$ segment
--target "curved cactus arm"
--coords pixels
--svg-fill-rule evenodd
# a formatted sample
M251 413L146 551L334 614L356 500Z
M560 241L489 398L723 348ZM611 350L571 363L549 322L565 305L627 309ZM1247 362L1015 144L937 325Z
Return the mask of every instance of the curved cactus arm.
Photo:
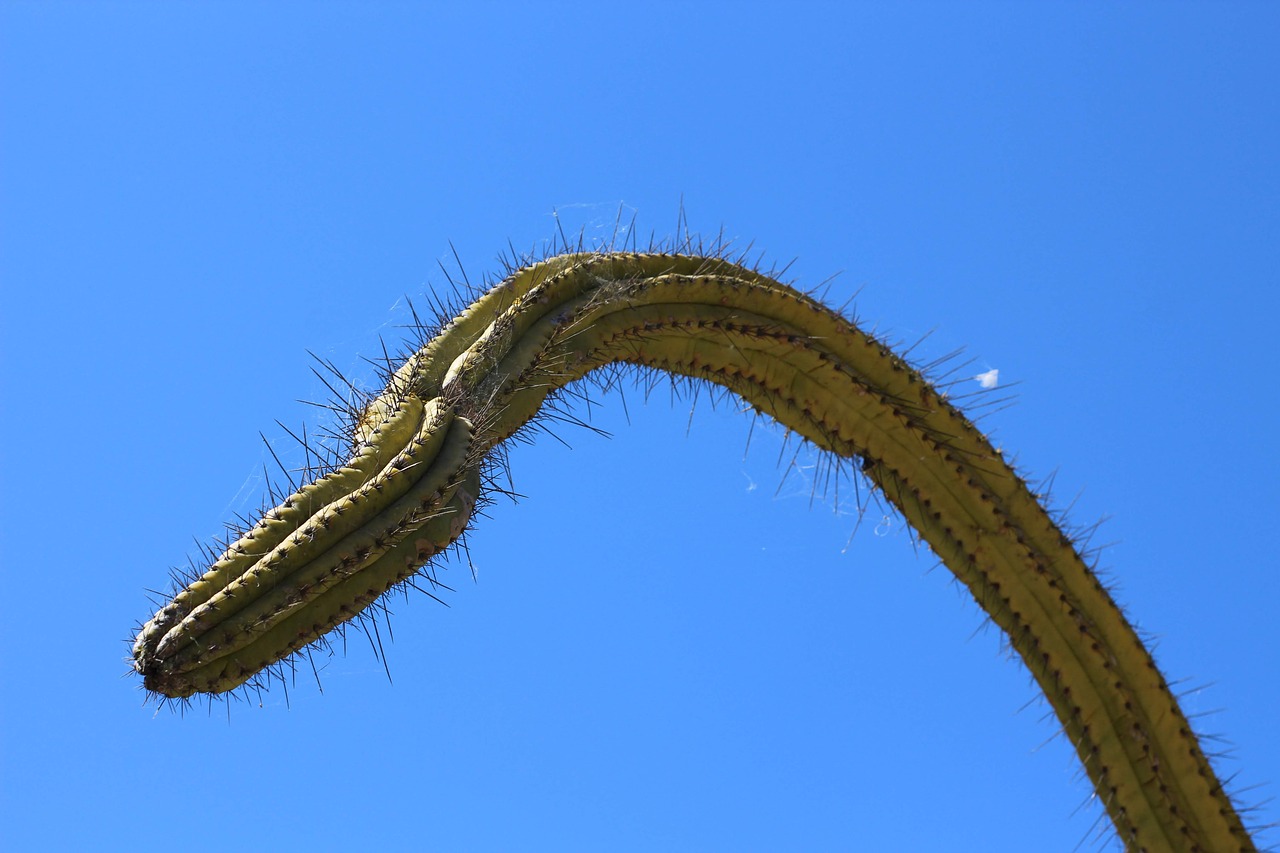
M148 689L171 697L230 690L346 621L459 537L472 518L485 457L537 415L546 398L600 367L623 362L718 383L825 451L855 460L1001 627L1049 699L1121 837L1132 850L1253 850L1252 842L1148 650L1096 576L1014 470L965 416L899 356L836 312L768 276L719 258L660 254L580 253L563 255L519 270L477 299L400 367L356 422L353 461L287 498L142 628L134 648L134 664Z

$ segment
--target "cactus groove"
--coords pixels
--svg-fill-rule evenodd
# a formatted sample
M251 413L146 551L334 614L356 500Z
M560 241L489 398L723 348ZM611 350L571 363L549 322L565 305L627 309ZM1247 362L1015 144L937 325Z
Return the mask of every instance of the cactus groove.
M534 418L550 396L600 367L634 365L719 384L823 450L852 461L903 515L1005 634L1049 699L1124 844L1131 850L1235 851L1256 849L1152 656L1090 567L1019 476L969 420L905 360L836 311L767 275L723 258L660 253L575 252L524 266L477 298L388 376L386 388L354 418L351 459L287 497L244 533L141 628L133 648L133 664L149 691L174 698L232 690L356 616L389 589L407 580L463 535L481 498L482 472L500 446Z

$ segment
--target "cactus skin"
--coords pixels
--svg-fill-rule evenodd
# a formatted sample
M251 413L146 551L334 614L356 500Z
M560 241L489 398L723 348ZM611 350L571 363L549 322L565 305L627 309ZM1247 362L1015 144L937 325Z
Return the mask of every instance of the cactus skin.
M134 646L134 664L148 690L173 698L231 690L345 622L461 537L476 508L485 458L532 419L549 396L596 369L621 362L721 384L823 450L861 463L862 470L967 587L990 618L1003 629L1053 706L1126 847L1135 850L1235 851L1256 849L1151 655L1089 566L1021 479L969 420L899 356L836 312L773 278L724 259L658 253L576 252L526 266L481 295L404 363L356 419L353 460L286 498L141 628Z

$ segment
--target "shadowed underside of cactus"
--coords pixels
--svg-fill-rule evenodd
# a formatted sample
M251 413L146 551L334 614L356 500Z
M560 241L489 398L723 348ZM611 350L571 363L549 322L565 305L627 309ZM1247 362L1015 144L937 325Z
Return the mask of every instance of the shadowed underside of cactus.
M271 508L141 628L132 657L148 691L174 698L232 690L354 617L394 586L410 579L460 538L476 511L487 461L561 389L601 367L635 365L721 385L827 453L852 461L909 522L1007 635L1054 708L1125 845L1134 850L1252 850L1254 846L1151 655L1091 569L1018 475L969 420L907 362L837 312L773 278L723 258L659 253L577 252L525 266L479 296L390 374L385 390L362 409L353 428L351 457Z

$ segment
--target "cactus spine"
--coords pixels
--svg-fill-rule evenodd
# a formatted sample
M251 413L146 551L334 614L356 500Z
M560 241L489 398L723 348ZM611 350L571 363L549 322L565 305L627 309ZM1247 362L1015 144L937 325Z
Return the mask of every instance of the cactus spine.
M1093 572L1019 477L969 420L900 357L835 311L772 278L725 259L656 253L578 252L523 267L482 295L406 360L357 420L352 460L285 499L142 627L134 646L134 665L147 689L171 698L231 690L351 618L460 537L479 499L481 470L489 454L536 416L547 397L600 367L621 362L720 384L825 451L856 461L1004 631L1049 699L1126 846L1136 850L1252 850L1253 844L1151 655Z

